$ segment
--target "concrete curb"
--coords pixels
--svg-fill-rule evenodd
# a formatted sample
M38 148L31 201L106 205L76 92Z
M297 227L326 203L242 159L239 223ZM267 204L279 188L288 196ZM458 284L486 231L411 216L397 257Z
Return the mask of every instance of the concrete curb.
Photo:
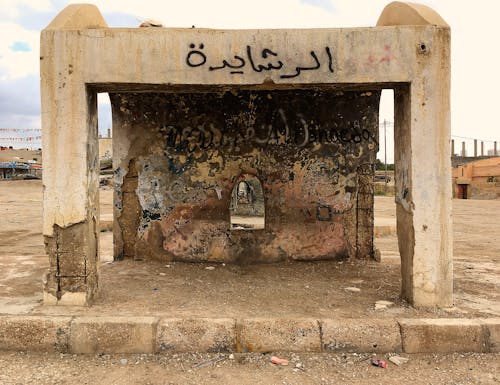
M85 353L89 354L106 353L216 352L266 352L277 351L300 352L347 352L386 353L390 352L423 353L479 352L488 353L500 353L500 318L473 319L326 319L300 318L296 319L266 318L235 319L134 317L48 316L7 316L0 316L0 350L17 351Z

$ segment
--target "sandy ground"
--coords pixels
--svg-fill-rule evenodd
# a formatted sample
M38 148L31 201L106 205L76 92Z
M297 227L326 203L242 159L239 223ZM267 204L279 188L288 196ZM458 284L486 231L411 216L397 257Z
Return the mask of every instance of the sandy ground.
M181 316L224 317L280 316L285 317L487 317L500 315L500 225L500 201L453 201L454 237L455 308L431 311L413 309L399 300L400 277L397 238L393 235L375 239L382 255L382 262L325 262L243 266L215 265L213 271L205 268L212 265L134 261L112 262L112 233L101 233L101 293L93 307L88 309L41 306L41 277L48 265L41 232L41 181L0 182L0 313L23 314L147 314ZM275 366L269 363L269 354L237 354L233 361L226 355L193 354L171 355L107 355L87 356L0 352L0 384L243 384L399 384L409 381L415 384L500 384L500 354L404 355L411 360L400 368L392 364L385 370L370 365L371 356L362 354L305 354L275 353L290 359L290 366ZM376 197L376 219L386 224L395 223L394 198ZM109 218L112 211L112 190L102 190L101 195L101 212ZM379 300L391 300L395 305L383 310L374 310L374 303ZM350 287L360 288L360 292L350 291ZM381 355L375 358L388 359L388 355Z
M224 317L282 316L287 317L477 317L500 316L500 201L455 200L453 210L454 225L455 307L444 310L416 310L399 299L400 283L400 266L396 235L376 238L376 245L381 250L382 262L364 261L340 262L323 261L242 266L230 265L214 265L212 271L207 264L164 263L152 261L132 261L112 262L112 232L101 232L101 290L94 306L89 309L41 306L41 278L47 267L41 232L41 181L5 181L0 183L0 313L85 314L128 314ZM376 219L385 223L395 223L395 205L392 197L376 197ZM112 217L112 190L101 190L101 211L103 216ZM391 301L395 305L383 310L375 310L375 303L380 300Z

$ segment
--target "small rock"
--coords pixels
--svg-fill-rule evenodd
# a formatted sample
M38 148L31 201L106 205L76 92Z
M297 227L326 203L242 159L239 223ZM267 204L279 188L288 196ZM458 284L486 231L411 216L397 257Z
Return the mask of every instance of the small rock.
M166 268L170 268L173 267L169 264L165 265Z
M162 276L166 276L166 273L160 272L159 275Z
M127 364L128 360L126 358L122 358L121 360L120 358L120 363L123 365Z
M215 270L215 267L213 266L208 266L204 269L209 270Z
M399 366L406 363L410 360L408 358L399 356L392 356L389 358L389 362L390 361L396 365Z
M394 303L390 301L380 300L381 301L376 301L375 306L375 310L379 310L386 309L386 308L391 306L395 304Z
M235 360L233 359L235 358L233 353L232 352L229 356L230 361L231 360Z
M360 292L361 290L360 288L354 287L346 287L344 288L346 291L355 292Z

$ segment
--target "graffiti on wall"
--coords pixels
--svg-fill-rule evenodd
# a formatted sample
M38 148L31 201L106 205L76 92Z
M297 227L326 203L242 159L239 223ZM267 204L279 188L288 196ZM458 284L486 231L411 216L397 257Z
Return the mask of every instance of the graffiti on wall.
M335 143L342 144L369 142L377 143L377 137L358 120L351 121L333 122L328 126L309 123L302 114L297 113L294 120L288 120L283 110L278 109L278 118L271 123L262 124L257 129L250 126L232 133L224 128L220 129L216 124L208 121L194 127L181 127L174 125L163 126L160 130L166 139L167 147L190 153L200 150L214 149L232 146L237 146L242 143L251 144L256 146L275 145L292 145L302 148L312 144L331 144Z
M268 48L257 50L251 46L247 45L244 53L233 55L233 59L222 59L221 64L213 65L208 65L208 71L229 70L229 74L244 74L245 69L258 73L265 71L278 71L285 70L280 74L280 78L287 79L299 77L303 71L315 71L320 69L322 65L326 66L330 73L334 73L334 63L331 48L327 46L322 49L319 55L316 50L311 50L305 57L300 65L286 65L279 58L279 54ZM208 57L204 50L205 46L202 42L197 47L193 42L189 46L190 50L187 54L186 59L186 63L190 68L202 67L207 64ZM286 71L290 67L294 68L291 72ZM327 60L322 61L320 57Z

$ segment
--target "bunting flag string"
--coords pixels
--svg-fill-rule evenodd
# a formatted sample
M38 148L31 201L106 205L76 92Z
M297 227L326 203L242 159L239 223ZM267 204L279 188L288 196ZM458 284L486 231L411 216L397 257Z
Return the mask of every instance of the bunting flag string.
M0 132L38 132L42 130L38 128L0 128Z
M30 136L28 137L0 137L0 141L34 141L41 140L42 137L40 136Z

